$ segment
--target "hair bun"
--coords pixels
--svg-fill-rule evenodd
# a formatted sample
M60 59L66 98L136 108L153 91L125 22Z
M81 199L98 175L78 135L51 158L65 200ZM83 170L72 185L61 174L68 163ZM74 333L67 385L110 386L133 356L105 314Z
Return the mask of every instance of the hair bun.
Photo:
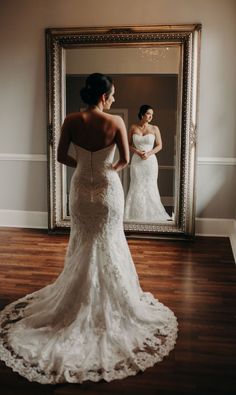
M91 105L96 105L98 102L100 97L104 94L109 95L112 89L112 85L113 85L112 81L109 77L99 73L93 73L87 77L85 85L80 91L80 94L81 98L86 104Z

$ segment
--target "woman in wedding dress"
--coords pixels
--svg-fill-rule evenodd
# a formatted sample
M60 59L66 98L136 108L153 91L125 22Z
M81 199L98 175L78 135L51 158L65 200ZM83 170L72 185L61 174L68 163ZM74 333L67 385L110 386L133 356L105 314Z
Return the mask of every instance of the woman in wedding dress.
M149 293L142 291L123 231L123 211L124 203L123 190L117 171L125 167L129 160L129 149L125 127L122 118L104 113L103 109L109 109L114 99L114 86L109 77L96 73L87 78L86 85L81 91L81 98L89 105L85 112L70 114L64 121L58 149L58 161L76 168L71 181L70 198L71 232L63 270L55 282L8 305L0 314L0 358L15 371L30 380L45 384L52 384L66 382L81 383L86 380L98 381L102 379L108 381L125 378L149 367L162 360L174 346L177 334L177 321L172 311L162 304ZM75 147L76 159L68 155L70 143ZM120 157L117 163L112 164L117 145Z
M171 218L166 211L161 201L157 183L158 173L158 162L155 154L159 152L162 148L162 141L160 131L157 126L150 124L153 117L153 108L148 105L141 105L138 116L140 120L140 122L131 126L129 133L129 140L130 148L133 154L130 166L130 183L128 193L126 197L124 219L125 221L146 222L164 222L171 219ZM156 145L154 148L154 142Z

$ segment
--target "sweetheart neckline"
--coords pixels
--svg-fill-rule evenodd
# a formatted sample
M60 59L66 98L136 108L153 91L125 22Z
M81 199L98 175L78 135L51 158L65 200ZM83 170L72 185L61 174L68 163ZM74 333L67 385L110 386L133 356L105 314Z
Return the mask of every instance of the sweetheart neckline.
M135 135L143 137L148 136L146 135L151 135L155 137L156 136L152 133L148 133L144 135L136 133L133 133L133 137Z
M80 145L73 143L75 146L76 147L77 147L83 150L92 154L92 153L96 153L104 150L109 148L113 146L115 146L116 143L113 143L107 146L97 150L93 151L87 149L80 146Z

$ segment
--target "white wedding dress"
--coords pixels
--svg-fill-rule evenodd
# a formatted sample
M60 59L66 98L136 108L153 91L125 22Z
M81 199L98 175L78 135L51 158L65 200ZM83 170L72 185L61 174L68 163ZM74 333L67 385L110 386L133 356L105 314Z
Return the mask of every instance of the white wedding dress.
M164 207L161 200L157 184L158 172L158 164L156 155L151 155L148 159L144 160L134 153L130 165L130 183L128 193L126 197L124 219L125 221L144 222L164 222L171 219ZM156 137L150 133L145 135L133 134L133 141L134 145L138 150L147 152L153 149L155 138Z
M174 346L177 334L177 321L172 311L159 302L149 293L142 291L123 231L123 210L124 202L122 186L118 174L111 166L115 150L115 144L93 153L76 145L78 164L72 178L70 195L71 233L63 271L55 282L8 305L0 314L0 357L6 364L29 380L47 384L67 382L80 383L86 380L97 381L103 379L110 381L132 375L153 365L167 355Z

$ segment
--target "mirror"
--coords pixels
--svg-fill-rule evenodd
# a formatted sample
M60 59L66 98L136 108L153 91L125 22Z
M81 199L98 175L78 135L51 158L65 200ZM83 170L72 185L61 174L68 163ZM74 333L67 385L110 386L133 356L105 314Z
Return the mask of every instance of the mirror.
M128 167L119 173L124 190L125 202L124 228L127 236L148 237L170 236L175 237L192 237L194 233L194 201L196 130L196 116L200 33L201 25L186 25L182 26L158 26L144 27L73 29L46 29L47 47L47 88L48 110L48 158L49 210L49 231L56 232L64 231L70 227L69 198L70 180L74 170L58 163L55 158L62 123L67 113L83 111L85 107L80 98L79 92L89 74L99 72L111 76L115 86L115 101L109 113L121 115L129 131L131 125L135 125L135 132L130 141L136 149L149 151L156 147L159 141L153 133L143 134L138 116L140 105L147 104L152 107L153 118L150 124L158 126L162 141L162 150L150 156L147 160L143 160L135 153L131 154L131 161Z

